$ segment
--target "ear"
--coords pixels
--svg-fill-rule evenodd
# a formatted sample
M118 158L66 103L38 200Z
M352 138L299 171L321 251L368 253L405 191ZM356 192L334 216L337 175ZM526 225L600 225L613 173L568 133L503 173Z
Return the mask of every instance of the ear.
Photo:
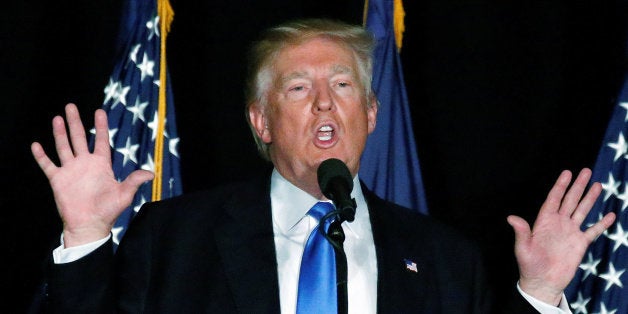
M367 110L368 128L368 134L371 134L375 129L377 117L378 105L378 101L376 96L374 92L372 92L368 100Z
M268 122L267 117L264 110L258 101L249 106L249 116L250 122L254 129L257 135L264 143L268 144L272 142L271 134L268 128Z

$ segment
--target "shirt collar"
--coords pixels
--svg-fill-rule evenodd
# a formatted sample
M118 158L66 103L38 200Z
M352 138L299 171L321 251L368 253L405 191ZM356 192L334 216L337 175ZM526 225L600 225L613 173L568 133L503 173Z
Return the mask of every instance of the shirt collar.
M274 168L271 177L271 203L273 220L279 228L281 232L285 234L303 218L306 216L308 210L319 200L306 192L297 187L286 179ZM356 221L361 217L368 217L368 212L366 209L366 202L360 184L357 174L353 179L353 189L350 197L355 198L357 206L356 211ZM351 223L344 222L343 225L355 233L355 228L351 228Z

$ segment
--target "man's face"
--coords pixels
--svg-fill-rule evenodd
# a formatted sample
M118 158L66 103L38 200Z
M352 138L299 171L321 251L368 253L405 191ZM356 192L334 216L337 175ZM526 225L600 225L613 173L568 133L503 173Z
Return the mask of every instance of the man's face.
M276 59L274 70L275 75L268 97L268 107L258 114L256 128L263 141L270 144L270 156L277 170L292 183L313 194L317 194L316 171L321 162L329 158L337 158L345 162L353 175L357 174L361 154L364 148L367 135L374 130L377 109L375 105L367 109L365 92L358 75L357 66L351 51L329 39L315 38L297 46L289 46L283 49ZM267 125L268 129L259 131Z

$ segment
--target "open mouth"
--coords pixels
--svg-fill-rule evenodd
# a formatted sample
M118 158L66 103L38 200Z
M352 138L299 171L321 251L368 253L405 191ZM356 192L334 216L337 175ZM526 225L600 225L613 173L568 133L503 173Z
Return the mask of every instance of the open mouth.
M318 140L323 141L327 141L331 140L333 136L334 130L330 125L325 125L321 127L318 130L317 136Z

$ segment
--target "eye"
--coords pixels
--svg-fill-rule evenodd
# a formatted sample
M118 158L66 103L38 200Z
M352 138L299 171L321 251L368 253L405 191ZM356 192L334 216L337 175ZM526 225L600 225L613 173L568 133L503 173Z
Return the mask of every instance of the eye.
M291 80L287 82L284 86L284 90L288 93L301 93L308 90L310 88L310 84L309 82L302 79L294 79L296 80Z
M353 91L354 90L354 86L353 81L345 79L340 79L334 82L334 86L333 88L338 92L345 93L349 93Z
M293 84L289 84L287 85L285 90L285 94L288 100L292 101L296 101L300 100L304 98L308 95L309 90L311 89L311 85L307 82L293 82Z

